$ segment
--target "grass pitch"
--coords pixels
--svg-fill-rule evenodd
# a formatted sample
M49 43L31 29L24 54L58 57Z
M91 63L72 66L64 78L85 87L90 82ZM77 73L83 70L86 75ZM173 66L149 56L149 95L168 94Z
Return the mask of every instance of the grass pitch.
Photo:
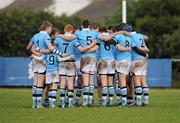
M85 108L81 107L79 108L63 109L59 108L51 109L44 108L42 109L32 109L31 106L31 89L21 89L17 88L13 89L4 88L0 88L0 123L180 123L180 90L176 89L151 89L150 94L150 105L147 107L99 107ZM97 95L95 95L95 102L97 105Z

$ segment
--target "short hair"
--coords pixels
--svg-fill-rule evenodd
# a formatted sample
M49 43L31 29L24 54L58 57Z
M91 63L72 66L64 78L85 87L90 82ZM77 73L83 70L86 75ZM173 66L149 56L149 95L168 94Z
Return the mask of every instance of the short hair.
M99 30L100 33L104 32L108 32L107 31L106 27L100 27Z
M106 28L109 30L113 30L114 26L112 25L110 25Z
M119 24L114 27L114 31L117 32L118 31L122 31L124 27L126 24L124 23L120 23L122 24Z
M88 28L90 25L90 24L89 20L83 20L81 24L84 28Z
M67 24L66 26L65 24L64 31L64 32L68 32L73 31L74 33L74 29L73 25L69 24Z
M50 36L56 34L57 32L60 33L60 30L54 27L53 26L51 34L50 35Z
M53 25L51 22L47 21L43 21L40 27L40 31L46 30L48 27L52 27Z
M99 28L99 25L96 23L92 23L90 26L90 28L95 30Z
M133 26L129 24L125 24L123 28L123 30L127 31L128 32L133 32Z

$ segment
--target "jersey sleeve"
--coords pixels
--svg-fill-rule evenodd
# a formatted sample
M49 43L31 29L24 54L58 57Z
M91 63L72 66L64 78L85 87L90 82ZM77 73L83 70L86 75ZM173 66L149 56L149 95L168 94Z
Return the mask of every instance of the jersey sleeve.
M131 39L131 47L135 47L136 46L135 42Z
M35 36L33 36L30 41L31 41L32 44L35 45L35 41L33 40L35 40Z
M48 47L48 44L51 43L51 39L50 36L46 36L45 42Z
M97 39L99 39L102 35L97 32L95 32L96 38Z
M58 48L59 37L57 37L54 42L54 43Z
M75 47L81 46L80 45L80 44L78 40L76 40L75 43Z
M120 37L118 35L114 37L113 39L117 45L118 44L119 44Z
M47 55L43 54L42 55L41 57L44 59L46 59Z

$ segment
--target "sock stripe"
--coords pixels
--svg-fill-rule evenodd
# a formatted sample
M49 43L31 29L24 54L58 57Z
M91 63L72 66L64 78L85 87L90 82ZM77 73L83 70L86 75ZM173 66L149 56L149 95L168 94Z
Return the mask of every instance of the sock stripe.
M83 92L83 95L88 95L88 92Z

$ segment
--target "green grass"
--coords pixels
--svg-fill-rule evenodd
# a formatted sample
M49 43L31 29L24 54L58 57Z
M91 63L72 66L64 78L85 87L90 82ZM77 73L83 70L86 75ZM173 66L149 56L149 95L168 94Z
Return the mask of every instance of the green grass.
M99 107L85 108L81 107L79 108L63 109L59 108L51 109L31 109L31 89L20 89L18 88L14 89L0 88L0 123L57 123L180 123L180 90L176 89L152 89L150 93L151 93L150 98L150 105L147 107L128 107L124 108L116 107ZM97 94L96 99L97 101Z

